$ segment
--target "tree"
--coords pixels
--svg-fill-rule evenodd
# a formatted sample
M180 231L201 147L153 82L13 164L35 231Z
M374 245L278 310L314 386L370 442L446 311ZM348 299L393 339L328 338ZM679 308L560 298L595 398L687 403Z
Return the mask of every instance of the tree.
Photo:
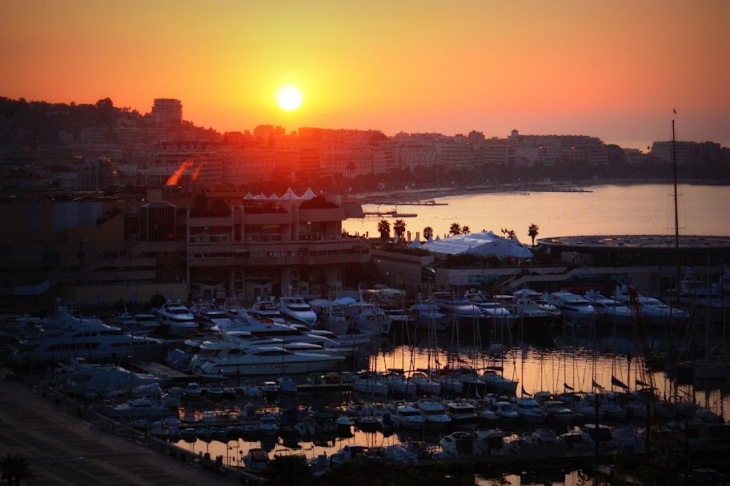
M461 234L462 229L460 224L456 222L453 222L450 227L449 234L453 235L457 235Z
M427 240L433 237L433 228L429 226L428 226L423 229L423 237L426 241Z
M539 230L539 226L538 225L534 223L529 226L528 231L528 236L531 237L532 241L532 245L534 248L535 243L535 239L538 235Z
M387 220L383 219L378 223L378 232L380 233L381 237L384 241L388 239L390 235L390 231L391 229L390 224Z
M465 225L465 226L462 227L461 232L461 233L467 235L465 234L470 234L470 227Z
M507 230L506 233L508 239L515 240L516 238L516 234L514 230Z
M393 226L393 230L396 235L397 235L399 240L402 239L404 232L405 234L406 226L406 222L401 219L397 219L394 224Z
M268 479L270 484L279 485L288 485L295 486L309 484L313 476L312 472L307 463L306 458L302 455L277 455L269 464L263 474Z
M30 464L26 458L18 454L8 453L0 459L0 477L7 480L7 485L10 486L14 485L19 486L22 480L31 478L32 474L30 470Z

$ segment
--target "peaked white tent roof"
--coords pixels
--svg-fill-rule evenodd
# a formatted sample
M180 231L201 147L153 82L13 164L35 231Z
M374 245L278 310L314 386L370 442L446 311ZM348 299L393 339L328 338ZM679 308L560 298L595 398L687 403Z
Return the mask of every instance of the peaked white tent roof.
M316 197L316 196L312 190L310 189L312 188L307 188L307 189L304 194L300 197L300 199L305 200L310 200Z
M301 199L296 195L291 188L288 188L287 192L280 198L283 200L296 200Z
M432 242L427 242L421 247L432 252L451 255L468 253L478 255L495 255L499 257L530 258L533 256L532 252L517 240L512 240L495 235L492 231L463 235L456 235L444 240L438 240L438 238Z
M409 245L409 248L421 248L422 244L416 239Z
M271 196L268 197L268 200L275 201L281 200L280 199L276 193L272 193Z
M251 200L255 199L255 196L252 195L250 191L244 196L244 200Z

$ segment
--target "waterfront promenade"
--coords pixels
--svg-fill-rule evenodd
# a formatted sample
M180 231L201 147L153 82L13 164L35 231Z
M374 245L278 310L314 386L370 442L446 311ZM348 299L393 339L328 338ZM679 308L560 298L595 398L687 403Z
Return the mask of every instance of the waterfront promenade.
M96 422L76 415L89 412L74 408L73 402L61 399L37 389L33 389L24 383L0 378L0 455L11 453L20 454L28 460L33 477L22 482L26 486L62 485L67 486L93 485L154 486L174 485L178 486L213 485L229 485L237 483L237 478L220 476L134 442L133 437L108 433Z

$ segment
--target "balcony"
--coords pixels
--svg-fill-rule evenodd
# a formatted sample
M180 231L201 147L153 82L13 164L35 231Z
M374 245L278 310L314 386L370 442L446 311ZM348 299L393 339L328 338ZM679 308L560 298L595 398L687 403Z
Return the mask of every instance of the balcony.
M188 220L188 226L192 228L193 227L199 228L200 227L232 227L234 224L234 219L232 215L227 217L190 217Z
M345 212L342 208L330 208L326 209L299 209L299 218L300 222L310 222L314 223L342 221L346 219Z

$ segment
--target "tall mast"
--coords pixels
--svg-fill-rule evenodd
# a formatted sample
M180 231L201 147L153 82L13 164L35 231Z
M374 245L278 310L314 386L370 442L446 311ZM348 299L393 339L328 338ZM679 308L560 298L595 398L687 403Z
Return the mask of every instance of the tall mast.
M677 177L676 150L675 125L675 121L673 116L672 123L672 153L673 175L673 184L674 192L673 196L674 202L674 215L675 237L675 253L676 275L676 283L675 304L679 305L680 283L680 265L679 242L678 204ZM673 113L676 114L676 109Z

